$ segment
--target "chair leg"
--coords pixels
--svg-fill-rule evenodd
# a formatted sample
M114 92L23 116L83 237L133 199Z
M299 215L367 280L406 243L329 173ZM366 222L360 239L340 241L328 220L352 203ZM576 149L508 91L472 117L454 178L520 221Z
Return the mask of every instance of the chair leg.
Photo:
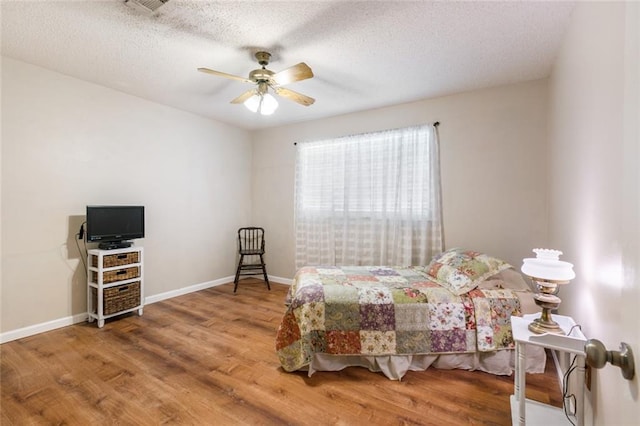
M263 257L262 253L260 256L261 264L263 272L264 279L267 285L269 292L270 290L270 285L267 274L266 270L266 266Z
M240 255L240 259L239 259L235 277L234 282L234 292L235 294L238 286L241 268L243 261L244 255Z

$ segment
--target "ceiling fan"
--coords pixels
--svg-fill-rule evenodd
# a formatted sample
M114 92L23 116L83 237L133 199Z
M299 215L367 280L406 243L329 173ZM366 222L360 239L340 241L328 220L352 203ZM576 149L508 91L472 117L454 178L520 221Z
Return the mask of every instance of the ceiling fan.
M238 76L206 68L198 68L198 71L222 77L253 84L256 86L230 101L234 104L244 103L247 108L254 112L259 112L264 115L268 115L274 112L278 105L276 100L268 93L270 88L276 94L305 106L313 105L315 99L281 86L311 78L315 75L309 66L303 62L276 73L266 68L272 55L264 51L255 52L255 57L262 68L251 71L248 78Z

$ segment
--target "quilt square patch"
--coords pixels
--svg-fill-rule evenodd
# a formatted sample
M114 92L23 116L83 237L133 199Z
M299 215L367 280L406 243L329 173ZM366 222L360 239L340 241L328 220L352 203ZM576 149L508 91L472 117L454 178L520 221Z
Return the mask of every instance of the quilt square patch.
M436 287L426 287L420 288L427 296L430 301L437 301L437 303L458 303L461 301L460 296L457 296L447 290L436 284Z
M360 304L389 304L393 303L393 298L392 298L390 290L386 288L378 286L373 287L363 287L358 289L358 300Z
M395 314L395 320L396 330L400 331L425 330L425 325L429 323L429 312L423 305L407 303L408 304L400 304L396 305L394 310Z
M398 272L396 272L393 268L385 267L375 267L371 269L370 268L370 273L375 276L380 276L378 277L387 276L399 276Z
M308 348L308 350L311 354L324 351L326 350L326 340L325 331L315 330L303 335L301 339Z
M432 304L429 305L429 330L440 330L465 329L466 324L465 319L465 311L464 306L460 303L441 303L436 305Z
M317 274L318 272L316 267L314 266L307 266L300 268L297 272L296 276L302 276L300 275L308 276L312 274Z
M315 284L313 285L305 285L304 287L300 287L296 293L296 297L291 301L291 307L295 309L307 303L324 302L324 290L321 284Z
M294 314L293 311L288 310L285 314L279 327L276 340L276 349L279 350L288 346L292 344L301 338L301 333Z
M476 326L476 313L474 304L471 298L465 296L462 299L462 303L465 315L465 328L468 330L475 330Z
M360 313L361 319L360 330L367 330L390 331L394 329L395 325L395 319L394 306L391 304L365 304L360 306Z
M341 269L345 274L349 276L362 275L372 275L369 271L369 267L357 266L342 266Z
M482 351L487 351L495 349L494 335L492 327L488 326L477 326L477 341L478 349Z
M372 355L381 354L393 354L396 350L396 339L395 332L391 331L386 332L380 331L372 331L362 330L360 333L362 354L368 354Z
M318 274L325 275L323 276L330 275L344 275L345 273L344 271L339 268L335 267L317 267L316 269Z
M495 324L500 327L510 325L510 319L512 315L521 316L519 300L515 299L501 298L492 298L490 301L491 310Z
M417 289L409 287L404 287L402 288L394 288L390 291L392 296L394 304L412 304L427 303L427 299L426 295ZM424 309L424 307L421 308Z
M363 283L378 282L378 278L372 275L365 275L359 274L361 275L356 275L350 276L350 280L349 281L355 284L358 283Z
M312 359L313 353L308 345L305 345L302 340L298 340L289 345L278 349L278 355L283 369L290 372L296 370L298 365L308 365Z
M326 275L321 277L321 284L326 286L327 285L345 285L348 281L348 279L346 275L333 274L331 275Z
M418 330L408 331L410 330L402 331L398 330L396 333L396 343L397 353L402 354L417 354L430 352L432 347L430 333L424 330L420 331Z
M342 285L328 285L324 287L324 295L325 303L329 305L330 304L357 303L358 299L358 289L354 287L350 286Z
M301 306L294 310L299 325L300 323L300 329L301 333L306 334L313 330L324 330L325 324L325 304L322 302L310 302Z
M408 278L410 277L414 277L424 279L425 276L428 276L424 273L423 273L421 269L416 269L413 267L408 267L404 268L398 268L397 271L398 274L404 276Z
M352 330L356 331L360 329L361 325L361 316L360 307L356 300L350 303L330 304L326 304L324 310L325 330L342 330L347 331Z
M462 352L476 349L474 348L468 349L466 346L466 331L463 329L457 329L453 330L435 330L431 331L432 352Z
M390 284L397 284L408 285L408 282L406 278L398 275L390 275L386 276L378 276L378 281L382 283L385 283L385 285Z
M440 286L436 283L432 281L428 280L417 280L419 281L411 282L411 286L414 288L439 288Z
M360 335L358 331L334 331L326 331L326 338L327 344L326 353L333 354L348 354L361 353Z
M473 330L469 330L469 329L465 330L466 336L466 347L468 350L472 350L472 349L477 347L477 332L475 328Z

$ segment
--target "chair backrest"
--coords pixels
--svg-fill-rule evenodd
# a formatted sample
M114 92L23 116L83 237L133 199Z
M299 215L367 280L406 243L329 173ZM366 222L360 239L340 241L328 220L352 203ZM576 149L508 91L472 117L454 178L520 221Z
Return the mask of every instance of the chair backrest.
M238 230L239 251L264 251L265 244L264 235L264 229L260 227L245 227Z

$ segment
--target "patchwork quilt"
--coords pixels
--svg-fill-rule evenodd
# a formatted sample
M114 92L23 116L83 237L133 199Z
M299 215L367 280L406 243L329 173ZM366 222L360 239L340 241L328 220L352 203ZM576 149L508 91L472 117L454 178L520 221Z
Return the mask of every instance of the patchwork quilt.
M368 356L488 352L514 347L510 325L510 316L521 315L519 298L509 289L475 289L458 296L430 280L421 267L354 266L350 267L306 267L298 270L287 297L287 308L276 335L276 350L284 371L294 371L309 365L315 353Z

